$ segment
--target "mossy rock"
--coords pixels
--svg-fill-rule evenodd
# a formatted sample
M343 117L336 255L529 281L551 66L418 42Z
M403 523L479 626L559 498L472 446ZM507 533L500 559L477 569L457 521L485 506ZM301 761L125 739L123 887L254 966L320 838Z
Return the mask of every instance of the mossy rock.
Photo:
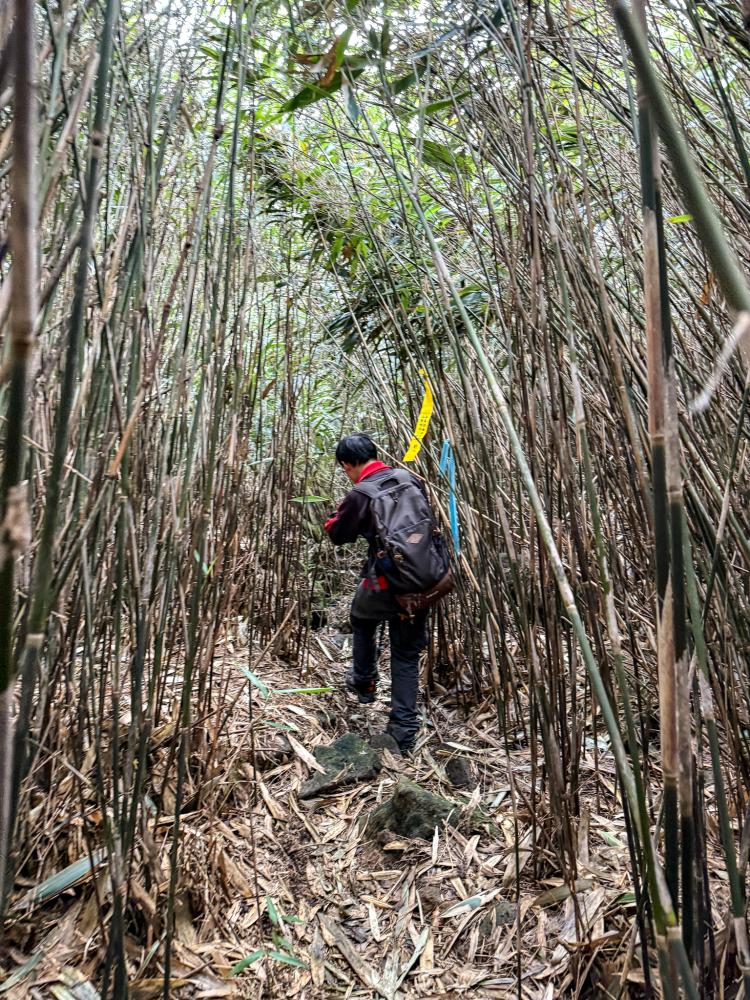
M380 772L382 765L379 755L357 734L349 732L328 746L318 746L313 753L314 757L324 768L325 772L315 772L302 786L299 793L299 799L309 799L328 792L333 792L348 785L373 778Z
M427 790L405 778L400 778L396 786L392 797L375 808L366 819L364 830L367 836L374 837L383 831L389 831L403 837L431 840L436 826L442 828L445 823L454 827L460 826L472 832L498 833L498 828L482 809L476 808L468 815L462 812L462 804L446 799Z
M460 805L432 793L405 778L401 778L396 786L392 797L375 808L367 818L365 831L368 836L374 836L385 829L401 836L412 838L432 839L436 826L442 828L446 821L453 826L457 825L460 813Z

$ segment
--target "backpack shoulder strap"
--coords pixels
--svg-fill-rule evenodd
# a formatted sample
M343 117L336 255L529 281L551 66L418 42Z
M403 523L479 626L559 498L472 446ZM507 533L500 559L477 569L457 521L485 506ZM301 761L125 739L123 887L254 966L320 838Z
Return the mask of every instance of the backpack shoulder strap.
M359 483L353 486L351 492L358 492L368 497L369 499L373 499L380 491L377 482L365 481L366 482Z
M404 470L395 468L390 470L388 475L380 477L374 480L368 479L353 486L352 491L357 491L362 493L372 499L380 493L389 489L394 488L394 480L396 486L412 480L412 474Z

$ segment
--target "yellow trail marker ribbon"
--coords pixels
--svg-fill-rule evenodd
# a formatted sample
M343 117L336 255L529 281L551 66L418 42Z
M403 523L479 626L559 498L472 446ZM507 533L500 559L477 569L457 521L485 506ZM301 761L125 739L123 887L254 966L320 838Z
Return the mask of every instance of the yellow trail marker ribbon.
M409 447L403 458L402 462L411 462L416 458L421 448L421 444L426 434L433 411L434 405L433 396L425 370L421 369L419 373L424 380L425 392L417 422Z

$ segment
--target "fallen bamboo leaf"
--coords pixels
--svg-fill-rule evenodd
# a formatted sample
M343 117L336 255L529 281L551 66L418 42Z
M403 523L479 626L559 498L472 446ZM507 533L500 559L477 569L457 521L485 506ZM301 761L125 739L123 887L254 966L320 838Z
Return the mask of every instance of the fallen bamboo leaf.
M382 941L382 936L375 907L372 903L368 903L367 906L369 926L370 926L370 931L374 940L379 943Z
M567 883L547 890L539 894L533 901L533 905L544 908L561 902L568 898L571 894L571 890ZM574 885L574 892L580 893L591 889L593 884L591 880L587 879L577 879Z
M565 918L563 925L558 934L558 943L553 953L551 961L552 965L556 965L568 956L578 941L584 941L605 898L605 891L601 889L594 889L582 897L575 906L571 897L566 900Z
M445 919L463 914L472 910L478 909L496 897L501 892L501 888L496 888L484 893L471 896L451 906L439 915L441 919Z
M0 985L0 994L6 993L21 982L36 966L42 958L42 951L38 950L26 962L17 969L5 980Z
M408 849L413 845L408 842L400 840L394 840L382 845L382 851L403 851Z
M289 819L289 815L275 798L271 795L266 786L263 782L259 780L258 785L261 795L269 810L273 818L280 821L285 821Z
M302 746L296 738L289 733L287 738L295 753L308 767L321 773L325 773L325 769L304 746Z
M428 928L428 934L423 951L420 956L419 961L420 972L424 972L431 971L434 967L434 939L431 928Z
M243 898L251 898L254 894L254 890L252 886L237 863L230 857L226 851L222 849L219 853L218 858L218 863L224 875L228 888L230 887L240 894Z
M316 927L311 945L308 954L313 984L319 988L323 985L325 978L325 944L319 927Z
M50 991L57 1000L102 1000L99 992L88 979L79 970L71 968L64 968L58 975L59 983L49 985Z
M90 876L95 869L105 862L107 855L105 850L101 849L88 856L80 859L59 872L49 877L37 886L33 888L21 899L12 906L11 912L15 912L32 909L57 896L63 892L77 885Z
M415 945L414 950L409 960L403 968L395 985L396 990L401 985L421 955L425 948L430 934L430 928L428 924L422 931Z
M531 856L530 846L533 839L533 828L529 828L519 841L517 853L512 851L502 880L503 886L507 888L515 882L518 875L523 869Z

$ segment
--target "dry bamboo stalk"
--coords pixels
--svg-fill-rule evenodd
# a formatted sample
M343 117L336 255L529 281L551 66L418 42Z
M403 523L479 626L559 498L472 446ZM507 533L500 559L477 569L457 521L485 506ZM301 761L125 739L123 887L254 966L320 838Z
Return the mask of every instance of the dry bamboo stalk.
M7 881L11 844L15 684L16 666L13 654L13 624L16 606L16 564L31 540L26 491L22 485L27 395L27 377L33 348L37 309L37 223L36 160L37 154L35 94L36 56L35 9L28 0L16 0L13 31L14 93L13 157L12 173L13 195L10 236L12 259L10 310L10 389L0 503L0 696L0 915L4 913L12 881Z

